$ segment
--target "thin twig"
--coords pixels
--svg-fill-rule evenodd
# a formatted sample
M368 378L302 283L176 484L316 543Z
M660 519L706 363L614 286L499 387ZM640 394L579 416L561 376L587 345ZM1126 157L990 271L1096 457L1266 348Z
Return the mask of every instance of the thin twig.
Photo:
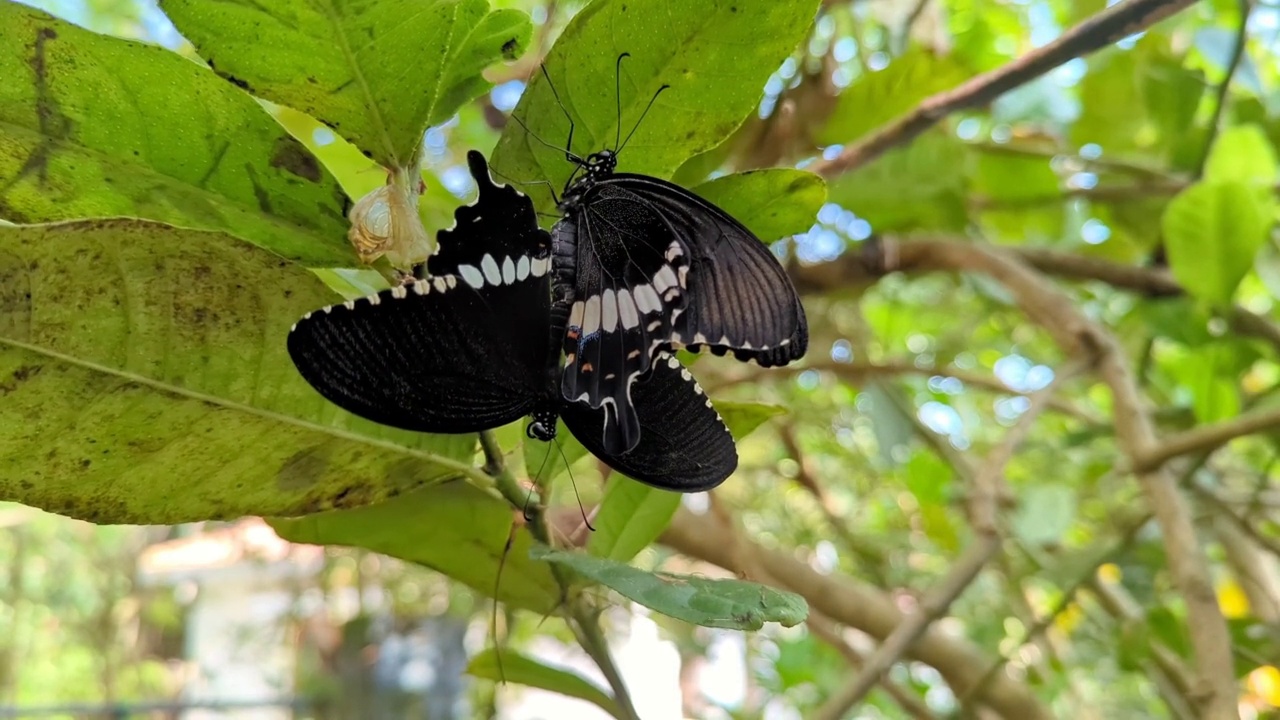
M858 669L864 666L866 658L862 653L855 649L841 636L839 629L833 621L820 613L811 611L805 623L813 635L838 651L853 669ZM936 716L919 696L890 679L884 676L880 682L880 687L911 717L921 720L936 720Z
M1063 379L1074 373L1067 371L1056 374L1054 382L1034 395L1029 408L1006 434L1002 441L988 456L973 478L973 527L979 538L961 555L947 575L923 597L916 611L899 625L869 658L851 684L837 691L812 716L821 720L838 720L860 701L889 669L900 660L931 624L944 614L1000 549L1002 543L998 520L1002 499L1009 493L1004 481L1004 469L1018 448L1026 439L1032 426Z
M1280 407L1242 415L1229 421L1203 426L1168 437L1131 460L1133 471L1140 473L1154 470L1175 457L1201 452L1212 451L1237 438L1274 429L1280 426Z
M581 598L570 598L568 602L570 620L569 624L584 651L595 662L611 688L619 713L620 720L639 720L627 687L611 655L598 623L598 616L589 609ZM542 503L526 503L525 491L507 466L501 449L492 430L479 433L481 446L486 458L485 472L492 476L496 487L513 507L525 509L529 530L540 543L549 544L550 534ZM564 597L568 597L570 579L557 564L551 564L550 569L559 586Z
M1195 177L1202 176L1212 148L1213 142L1219 131L1222 117L1227 101L1232 80L1245 54L1248 20L1251 8L1249 0L1238 0L1240 18L1236 30L1232 52L1224 76L1215 93L1212 113L1207 127L1208 131L1196 168Z
M1141 30L1193 4L1195 0L1125 0L1092 16L1064 32L1059 38L999 68L977 76L954 89L930 96L911 112L862 140L847 146L833 160L817 160L808 169L827 177L833 177L866 164L890 149L907 143L953 112L987 104L1009 90L1019 87L1068 61L1100 49Z
M1097 375L1111 390L1117 444L1131 464L1159 445L1154 428L1121 345L1108 330L1079 311L1070 299L1037 271L997 248L929 242L929 254L918 254L922 248L910 243L897 247L898 253L878 259L883 272L906 268L980 272L1002 284L1030 320L1041 326L1068 355L1094 359ZM1171 574L1187 608L1189 631L1195 651L1197 687L1192 696L1201 715L1212 720L1237 718L1235 681L1232 671L1232 643L1225 619L1218 605L1206 555L1199 543L1191 513L1172 475L1161 468L1136 476L1160 525Z

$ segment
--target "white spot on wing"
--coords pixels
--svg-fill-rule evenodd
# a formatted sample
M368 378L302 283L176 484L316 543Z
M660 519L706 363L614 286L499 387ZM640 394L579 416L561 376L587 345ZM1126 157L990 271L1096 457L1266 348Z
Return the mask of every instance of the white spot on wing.
M618 311L615 292L613 289L608 289L602 294L601 301L601 329L605 332L613 332L617 326L618 316Z
M652 285L645 284L635 288L633 292L636 304L639 310L644 313L658 312L662 308L660 299Z
M681 366L678 359L674 355L669 355L663 354L666 358L668 366L673 369L679 369Z
M546 273L550 262L549 258L539 258L531 261L531 274L535 277L540 277Z
M353 300L347 300L342 305L349 310L355 310L355 304Z
M431 290L431 285L425 281L419 281L412 284L411 286L414 292L420 296L425 295Z
M484 286L484 277L477 268L471 265L464 264L459 266L459 272L465 282L472 287L478 289Z
M502 279L504 283L509 285L514 283L516 275L516 269L514 263L510 257L506 257L503 262L502 269Z
M694 334L693 343L696 344L704 344L708 343L708 340L704 334L700 332Z
M659 293L663 293L669 288L676 287L678 283L676 276L670 265L664 265L656 274L653 281L653 285Z
M527 278L530 272L530 262L528 256L521 256L516 268L516 276L518 280L522 281Z
M379 293L374 295L368 296L367 301L372 305L379 305L381 302L381 297Z
M486 254L481 261L481 268L488 283L492 285L499 285L502 281L501 271L497 263L490 254Z
M582 334L587 335L596 332L600 327L601 304L599 295L588 298L585 304L584 318L582 325Z
M568 324L571 326L575 326L581 328L584 314L584 303L581 301L576 301L572 307Z
M397 285L390 290L392 296L397 299L402 299L407 297L407 288L403 285Z
M653 332L657 330L661 327L661 322L658 320L654 320L648 325L647 329L649 332Z
M449 289L454 289L457 285L457 278L453 275L449 275L444 278Z
M683 254L682 250L677 242L672 242L666 251L665 257L668 262L673 262L678 257L682 256Z
M449 287L445 278L437 276L432 279L432 283L437 291L441 292L445 292Z
M639 315L631 293L624 289L618 292L617 297L618 312L624 329L633 329L639 325Z

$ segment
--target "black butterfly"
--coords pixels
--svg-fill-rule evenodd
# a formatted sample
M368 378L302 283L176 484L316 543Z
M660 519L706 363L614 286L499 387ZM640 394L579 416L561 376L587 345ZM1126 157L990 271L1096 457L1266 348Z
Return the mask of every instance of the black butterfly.
M809 335L803 307L783 267L758 237L718 207L674 184L651 176L615 172L618 153L627 143L614 141L618 151L605 149L583 158L571 152L573 125L572 117L564 156L576 166L556 204L563 217L553 228L553 270L557 283L572 288L564 345L563 397L610 410L604 447L618 453L641 441L641 423L630 397L632 383L647 372L657 355L674 347L709 348L717 355L732 351L736 358L769 367L783 365L804 356Z
M455 226L438 234L438 252L428 260L429 278L310 313L295 325L288 338L288 350L301 375L326 398L349 411L382 424L422 432L461 433L494 428L530 414L529 436L551 441L558 416L588 450L620 472L653 486L683 492L703 491L719 484L736 468L737 454L731 435L688 371L671 354L659 353L649 374L635 381L633 396L641 440L627 451L613 451L605 438L605 409L560 398L560 340L564 335L563 317L552 319L551 237L538 227L532 201L513 188L494 184L482 155L471 151L466 160L480 190L477 201L455 211Z

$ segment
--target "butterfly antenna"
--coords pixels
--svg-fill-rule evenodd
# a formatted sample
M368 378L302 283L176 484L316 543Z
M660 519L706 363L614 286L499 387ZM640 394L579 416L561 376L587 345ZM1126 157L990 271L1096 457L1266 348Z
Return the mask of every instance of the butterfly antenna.
M551 455L549 450L545 455L537 473L535 475L522 510L523 517L525 522L529 522L533 519L529 510L534 492L534 487L541 487L541 481L542 473Z
M561 456L565 463L566 471L568 475L575 494L575 498L579 506L580 512L585 525L592 533L596 530L586 515L585 510L576 486L576 482L573 478L571 468L563 449L557 441L553 440Z
M571 151L572 145L572 140L575 128L575 124L567 108L561 100L555 87L544 64L539 66L542 73L548 84L550 90L558 105L569 122L569 132L566 144L563 150L565 155L565 159L578 165L582 165L585 161Z
M620 148L621 139L620 135L622 118L620 92L620 73L622 60L630 56L629 52L623 52L618 57L616 61L615 72L615 90L616 112L616 118L615 155Z
M545 185L552 196L554 202L558 205L560 201L552 183L547 180L540 180L520 181L493 170L490 168L491 174L511 184L518 185ZM528 135L536 138L524 125L521 121L517 121L521 126L525 128ZM555 147L549 145L547 147Z
M563 149L550 143L531 131L522 119L513 113L510 118L516 122L521 128L525 130L526 134L544 146L561 152ZM572 162L578 164L586 162L579 157L564 149L567 158ZM572 136L572 128L570 134Z
M645 117L654 104L659 95L665 90L670 88L670 85L664 84L654 93L644 111L629 134L626 139L614 154L620 154L643 121Z

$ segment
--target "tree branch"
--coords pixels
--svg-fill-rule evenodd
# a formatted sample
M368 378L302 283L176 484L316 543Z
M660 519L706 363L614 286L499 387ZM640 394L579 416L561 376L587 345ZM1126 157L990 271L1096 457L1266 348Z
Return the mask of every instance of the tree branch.
M807 169L827 177L832 177L867 164L891 148L907 143L953 112L987 104L1006 92L1022 85L1077 57L1090 53L1141 30L1193 4L1195 0L1126 0L1096 14L1064 32L1059 38L1002 67L977 76L953 89L928 97L913 111L860 141L847 146L833 160L817 160Z
M1184 455L1215 450L1233 439L1273 429L1280 428L1280 407L1267 410L1249 413L1228 421L1196 428L1167 438L1131 460L1132 470L1139 473L1152 471L1172 459Z
M1034 395L1030 406L978 470L973 479L973 526L978 537L960 557L945 577L924 596L915 612L898 625L866 662L851 684L835 693L813 716L820 720L839 720L867 694L881 678L976 579L983 568L999 551L1002 543L998 523L999 509L1002 499L1010 493L1004 481L1004 469L1028 434L1036 419L1047 405L1047 401L1068 373L1056 374L1054 382Z
M1154 425L1144 409L1138 387L1120 345L1106 329L1083 315L1069 298L1043 276L1012 255L987 246L934 243L908 243L889 248L878 258L864 256L864 262L884 272L906 269L980 272L999 282L1010 292L1027 317L1044 329L1067 355L1094 360L1097 374L1110 389L1118 444L1131 465L1158 446ZM1189 631L1197 656L1197 685L1194 698L1202 718L1237 718L1235 681L1232 672L1232 646L1226 623L1218 607L1207 560L1197 538L1193 519L1173 477L1162 468L1138 474L1138 480L1162 530L1171 575L1187 606Z
M745 537L731 538L722 523L712 523L682 507L659 541L684 555L705 561L737 573L746 570L738 565L739 558L749 556L783 587L803 595L813 609L840 623L881 639L887 638L904 619L903 613L883 591L850 577L821 574L790 554L766 548ZM929 627L911 649L908 655L937 669L957 693L964 692L978 681L991 660L982 650L966 640ZM1048 720L1055 717L1025 685L1003 675L996 678L977 696L980 701L1005 717L1023 720Z

